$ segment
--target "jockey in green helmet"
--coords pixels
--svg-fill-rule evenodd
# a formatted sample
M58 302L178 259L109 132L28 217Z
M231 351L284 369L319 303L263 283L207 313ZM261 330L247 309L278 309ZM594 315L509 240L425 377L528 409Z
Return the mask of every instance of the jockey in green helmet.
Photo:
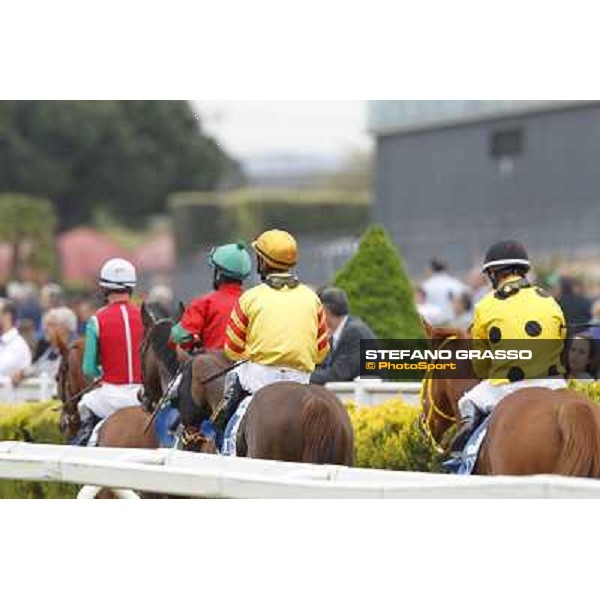
M199 344L206 349L222 349L225 343L225 333L230 313L242 293L242 282L251 274L252 266L250 255L246 248L245 244L240 242L216 247L210 252L208 261L213 270L213 285L214 291L192 300L186 309L180 321L171 330L171 342L187 350Z

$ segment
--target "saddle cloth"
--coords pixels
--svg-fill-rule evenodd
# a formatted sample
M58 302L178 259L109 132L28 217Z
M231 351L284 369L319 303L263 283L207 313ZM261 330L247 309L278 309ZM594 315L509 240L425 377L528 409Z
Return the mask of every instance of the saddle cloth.
M168 404L160 409L156 415L154 422L154 430L160 448L173 448L176 444L175 432L180 421L179 410Z
M107 417L102 419L96 424L88 441L86 446L93 447L97 446L99 432Z
M220 450L221 454L229 456L236 456L236 440L238 431L242 420L253 398L253 395L249 395L242 400L236 411L229 421L225 429L224 433L222 446Z
M450 473L462 475L469 475L473 472L481 446L486 435L491 414L489 414L473 433L468 440L460 456L444 462L443 467Z

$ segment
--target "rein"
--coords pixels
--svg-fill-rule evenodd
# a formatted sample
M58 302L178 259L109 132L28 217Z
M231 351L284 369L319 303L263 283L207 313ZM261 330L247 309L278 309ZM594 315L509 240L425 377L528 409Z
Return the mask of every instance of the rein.
M428 371L423 380L419 395L422 414L421 423L424 431L427 437L438 452L444 452L435 439L431 431L431 418L435 414L447 421L454 423L458 421L456 417L447 414L436 405L432 394L433 380L433 371ZM457 339L456 334L443 340L439 347L439 350L443 349L450 341ZM425 401L428 400L429 408L425 413Z
M69 402L73 402L80 399L82 396L93 389L101 383L101 377L98 377L85 387L74 395L70 397Z
M211 382L219 378L241 365L249 361L249 359L245 359L236 362L222 370L214 374L199 382L199 384L203 385Z
M194 359L190 358L187 362L181 363L177 371L171 380L161 399L157 403L156 407L150 416L150 419L146 425L144 430L144 434L153 422L157 415L164 405L172 388L185 367L188 364ZM242 364L248 362L249 358L233 363L233 364L201 381L199 385L203 385L221 377Z

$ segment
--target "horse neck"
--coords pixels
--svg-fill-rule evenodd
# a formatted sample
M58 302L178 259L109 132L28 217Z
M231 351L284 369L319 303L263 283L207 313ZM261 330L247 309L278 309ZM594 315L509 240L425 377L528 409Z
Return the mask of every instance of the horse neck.
M199 369L198 379L202 380L224 370L231 365L231 361L225 356L224 351L209 351L199 356L203 362L203 368ZM214 411L222 400L225 374L224 375L204 385L205 391L204 397L207 404L211 411Z
M446 378L441 375L434 378L432 393L435 405L446 414L454 417L460 419L460 412L458 408L458 403L461 398L466 392L474 387L480 380L476 378L470 363L463 361L459 361L459 368L461 370L456 377L450 378ZM463 347L467 340L471 340L469 336L460 330L448 329L440 329L436 331L448 336L440 338L441 342L437 347L439 349L453 347Z

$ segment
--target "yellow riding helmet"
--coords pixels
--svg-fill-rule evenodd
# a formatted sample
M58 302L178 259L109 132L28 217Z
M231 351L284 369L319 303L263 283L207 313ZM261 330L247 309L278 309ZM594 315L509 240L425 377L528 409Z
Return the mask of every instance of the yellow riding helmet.
M293 267L298 261L298 252L296 240L288 232L281 230L273 229L263 233L252 243L252 247L265 261L269 266L280 269Z

